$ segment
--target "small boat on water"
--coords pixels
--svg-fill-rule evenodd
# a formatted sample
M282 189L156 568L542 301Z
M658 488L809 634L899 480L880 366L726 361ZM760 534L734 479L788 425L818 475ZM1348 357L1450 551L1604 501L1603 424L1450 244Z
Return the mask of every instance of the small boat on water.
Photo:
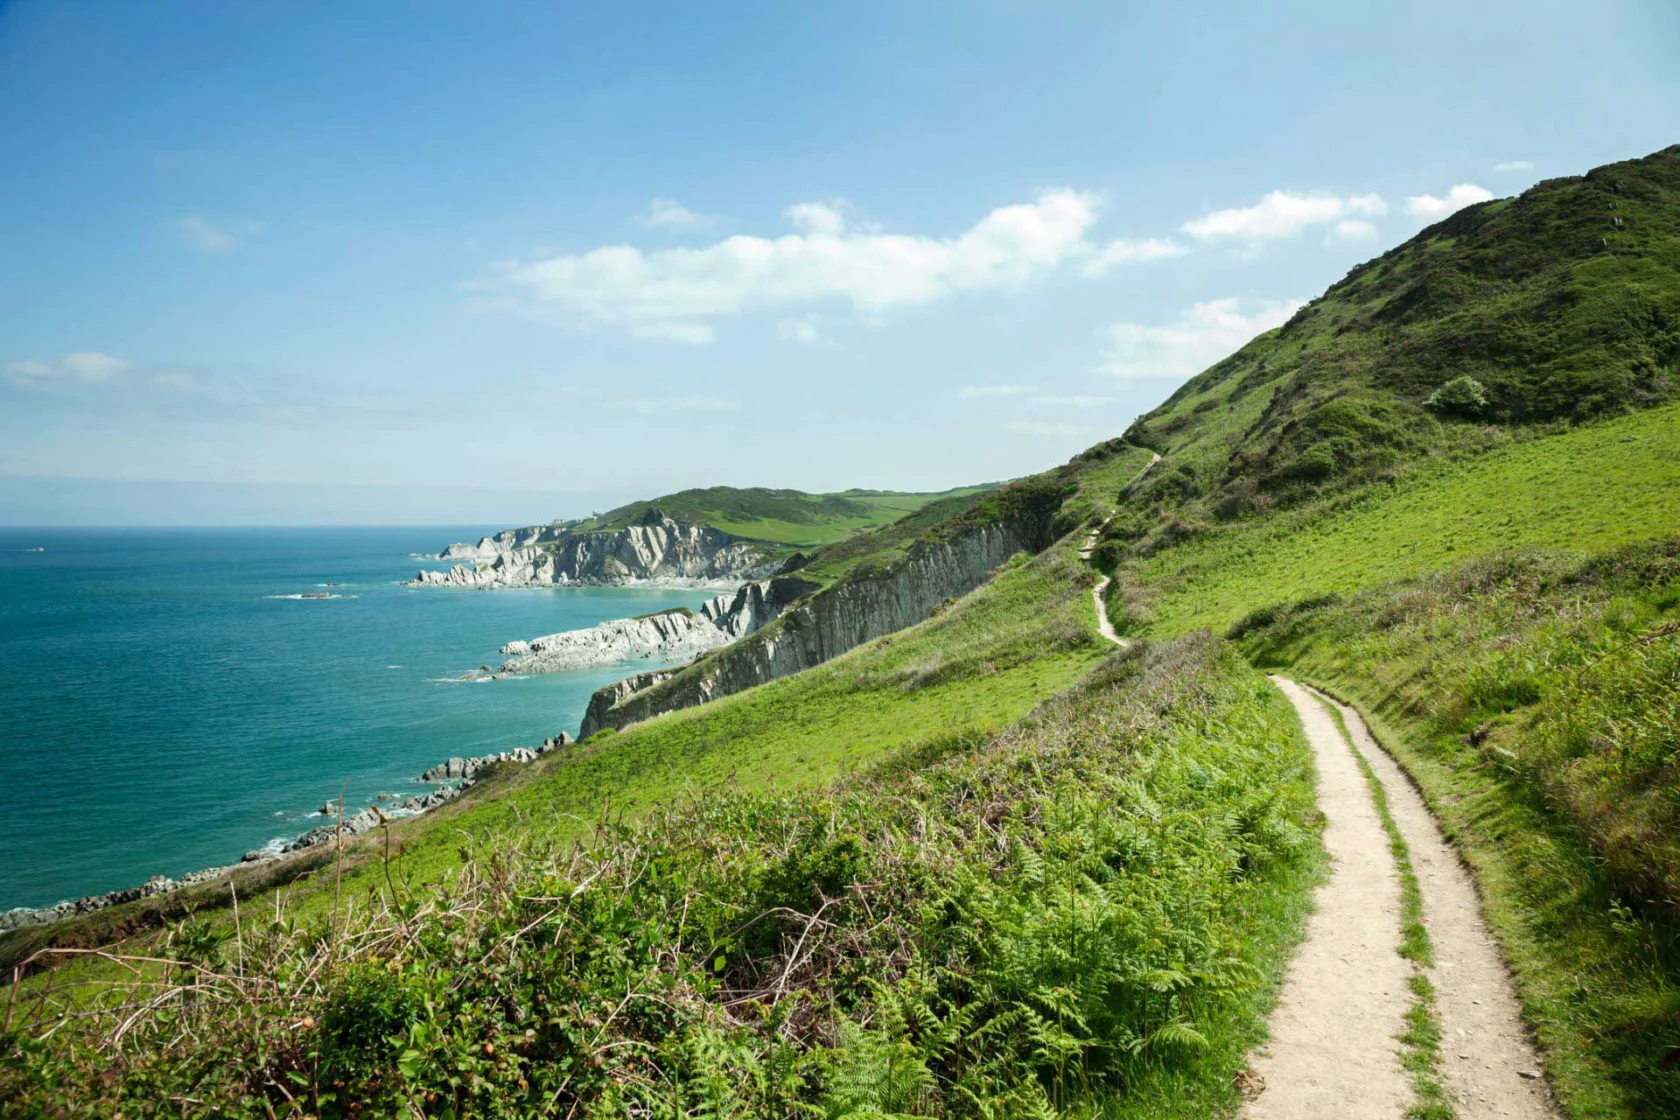
M45 551L44 547L37 546L23 550L32 553L44 553Z

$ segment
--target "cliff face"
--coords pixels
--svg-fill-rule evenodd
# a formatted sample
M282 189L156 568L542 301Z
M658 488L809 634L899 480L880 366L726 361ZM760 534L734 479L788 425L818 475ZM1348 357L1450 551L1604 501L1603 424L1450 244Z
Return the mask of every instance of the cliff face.
M648 512L641 523L611 532L575 533L565 525L539 526L505 531L474 544L454 543L441 555L443 559L471 561L444 571L420 571L412 583L416 585L484 588L569 585L617 585L648 582L673 583L734 583L768 575L777 563L764 547L710 527L677 522L655 509Z
M735 592L713 598L696 612L670 611L646 617L612 620L588 628L508 643L500 651L508 658L501 671L512 673L540 673L616 664L637 659L683 660L743 637L778 617L784 608L821 585L796 578L778 577L770 580L746 584Z
M1007 522L979 525L943 541L916 545L890 569L853 577L784 607L772 624L762 624L749 636L684 669L631 678L595 692L579 732L581 738L605 727L619 728L660 713L698 705L814 666L858 645L924 620L938 603L981 585L996 567L1019 551L1037 552L1049 544L1053 509L1044 509ZM776 582L743 588L737 597L753 595L756 587L773 603Z

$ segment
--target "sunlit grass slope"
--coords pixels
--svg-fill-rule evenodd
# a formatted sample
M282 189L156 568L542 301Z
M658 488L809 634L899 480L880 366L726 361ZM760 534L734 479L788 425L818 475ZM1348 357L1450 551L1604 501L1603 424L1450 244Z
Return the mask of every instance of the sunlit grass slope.
M1593 551L1680 532L1680 405L1505 444L1479 456L1445 463L1323 507L1311 507L1204 533L1128 565L1126 577L1141 587L1152 614L1151 633L1174 634L1204 625L1220 631L1257 606L1330 593L1349 593L1393 579L1437 570L1489 552L1539 547Z
M815 494L786 489L718 487L692 489L629 504L584 520L573 527L576 532L610 531L634 524L654 508L679 521L708 525L740 537L799 547L818 546L885 526L933 502L960 500L985 492L990 486L975 486L933 493L855 490L832 494Z
M1117 653L1071 692L999 734L941 741L823 790L708 791L626 824L608 822L574 845L532 826L507 845L461 844L450 882L422 895L395 882L349 895L331 914L248 906L239 936L198 921L181 926L163 951L191 965L81 992L77 1011L61 1019L62 995L34 988L18 1004L0 1065L0 1098L28 1116L180 1116L182 1107L228 1117L526 1116L1039 1118L1061 1116L1202 1120L1236 1106L1236 1076L1257 1041L1319 866L1309 758L1289 705L1224 642L1201 635L1163 648Z
M1573 1119L1615 1120L1680 1115L1680 1068L1675 1061L1680 1015L1680 763L1675 720L1680 710L1680 537L1585 558L1573 553L1511 553L1373 589L1342 601L1313 601L1255 613L1237 633L1256 661L1304 676L1362 705L1386 746L1402 761L1477 874L1488 917L1517 976L1527 1018L1546 1050L1546 1071Z

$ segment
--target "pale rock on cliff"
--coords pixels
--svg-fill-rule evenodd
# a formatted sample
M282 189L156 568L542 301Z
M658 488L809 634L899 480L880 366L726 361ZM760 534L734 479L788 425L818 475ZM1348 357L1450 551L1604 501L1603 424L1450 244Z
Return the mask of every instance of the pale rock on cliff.
M639 618L611 620L589 628L507 643L500 652L509 659L502 665L502 672L526 674L559 671L639 660L689 660L707 650L722 646L750 633L777 617L790 604L820 585L793 577L779 577L745 585L732 594L718 596L704 604L698 612L672 611Z
M995 569L1017 552L1036 552L1048 545L1052 511L1043 511L1013 521L980 525L948 540L917 546L891 569L842 582L779 609L776 624L686 670L640 675L596 691L591 700L579 733L580 739L606 727L620 728L659 713L694 706L809 668L863 643L925 620L936 604L979 587ZM736 596L750 594L750 585Z
M651 508L639 523L611 532L578 533L565 524L508 530L474 544L454 543L440 555L443 559L471 561L444 571L420 571L411 585L482 588L539 586L661 584L674 586L737 583L771 574L777 560L761 545L706 526L678 522Z

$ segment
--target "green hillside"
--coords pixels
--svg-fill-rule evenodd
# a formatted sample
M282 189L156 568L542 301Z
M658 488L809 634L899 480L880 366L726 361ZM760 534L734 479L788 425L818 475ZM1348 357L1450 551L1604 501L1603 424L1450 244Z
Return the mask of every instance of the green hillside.
M655 507L675 520L711 526L737 536L779 544L805 547L824 544L891 523L931 502L957 500L992 489L990 485L960 488L936 493L851 490L833 494L814 494L788 489L716 487L685 490L649 500L638 501L574 523L575 532L612 531L637 523Z
M245 872L237 920L224 883L4 939L10 960L35 947L115 945L132 960L47 957L20 987L0 1043L0 1096L40 1115L169 1115L183 1097L216 1101L222 1115L687 1115L1225 1117L1241 1106L1245 1055L1259 1040L1323 863L1301 729L1258 670L1283 669L1359 704L1470 864L1565 1116L1611 1120L1680 1115L1680 744L1675 739L1680 616L1680 146L1466 209L1351 273L1291 320L1195 378L1119 438L1008 489L935 495L696 489L651 504L744 535L813 549L803 572L835 583L994 516L1023 493L1056 503L1058 540L918 623L789 678L630 726L492 777L452 804L372 838L279 891ZM1119 653L1099 636L1090 594L1107 573L1110 616L1138 642ZM1433 1030L1426 1001L1410 1024L1409 1045ZM604 528L646 513L641 502L590 523ZM1101 526L1092 565L1078 549Z

